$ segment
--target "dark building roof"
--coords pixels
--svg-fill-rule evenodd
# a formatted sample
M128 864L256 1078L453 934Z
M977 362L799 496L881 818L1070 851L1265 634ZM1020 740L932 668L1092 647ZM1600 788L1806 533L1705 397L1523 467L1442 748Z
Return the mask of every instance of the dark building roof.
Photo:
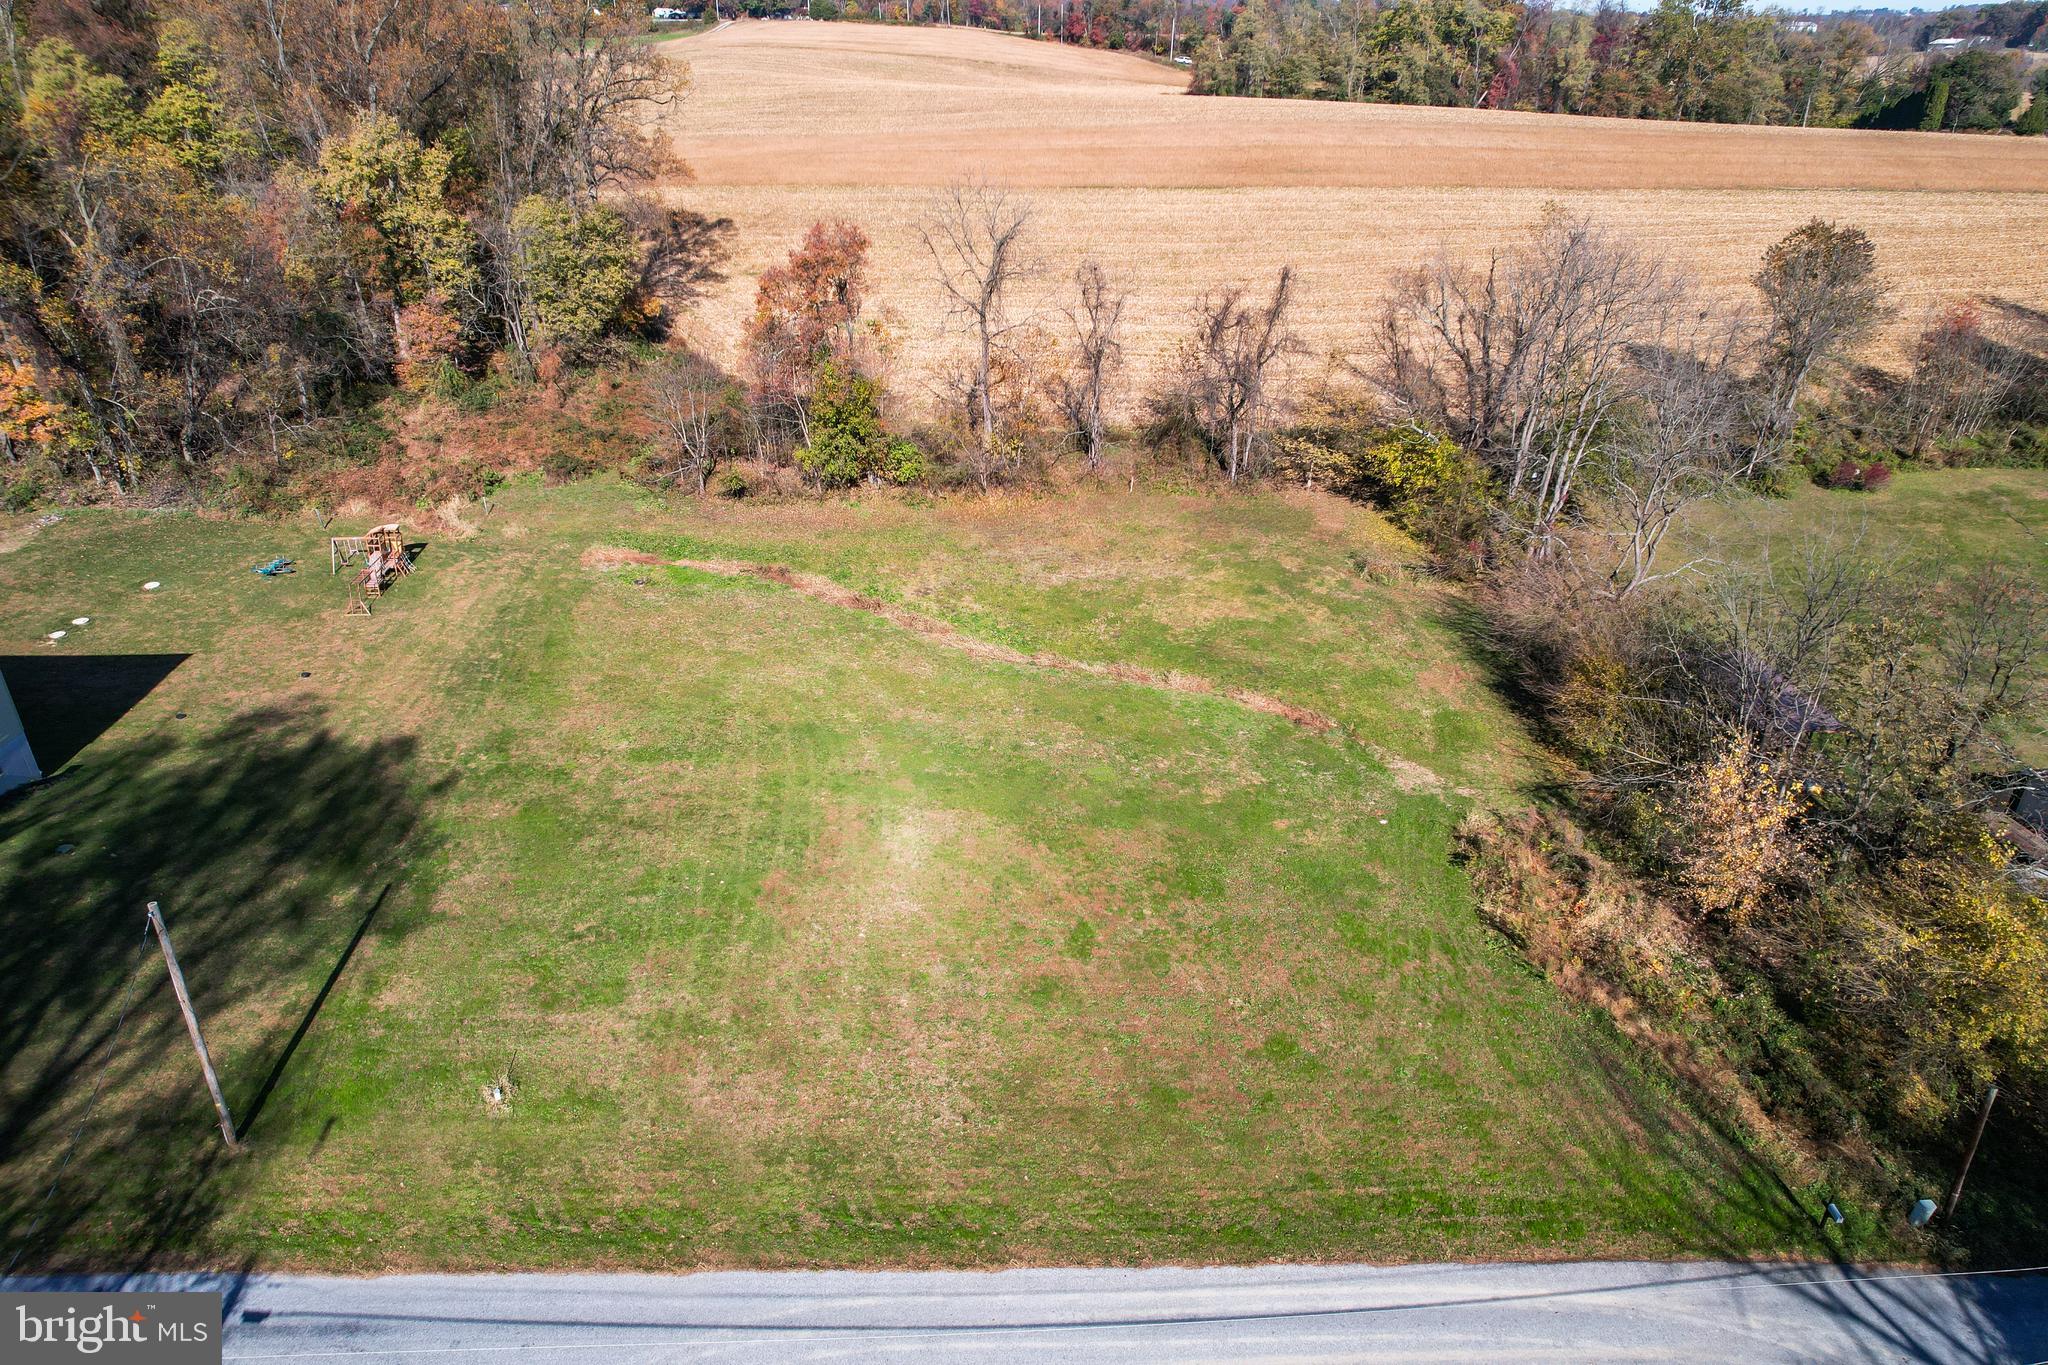
M1776 667L1748 650L1710 656L1704 662L1709 679L1729 694L1747 718L1783 736L1796 739L1808 734L1844 732L1849 728L1817 700L1797 687Z

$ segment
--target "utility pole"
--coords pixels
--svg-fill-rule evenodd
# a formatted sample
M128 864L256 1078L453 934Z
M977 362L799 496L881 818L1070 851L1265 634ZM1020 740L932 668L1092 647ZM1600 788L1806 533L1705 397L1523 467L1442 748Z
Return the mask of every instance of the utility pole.
M1943 1211L1946 1218L1952 1219L1964 1188L1965 1181L1987 1124L1993 1103L1999 1092L1996 1084L1992 1084L1988 1089L1958 1174Z
M168 932L157 903L153 901L147 905L147 918L159 941L177 1001L181 1009L206 1082L218 1114L221 1131L230 1150L239 1150L240 1143L219 1083Z

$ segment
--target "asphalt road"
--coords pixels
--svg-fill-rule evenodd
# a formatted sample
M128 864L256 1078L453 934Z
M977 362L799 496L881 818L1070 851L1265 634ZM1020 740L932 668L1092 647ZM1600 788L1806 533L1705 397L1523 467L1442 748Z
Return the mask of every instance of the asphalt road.
M1331 1360L1580 1362L1601 1360L2041 1362L2048 1359L2048 1275L1929 1276L1825 1267L1621 1262L1542 1265L1309 1266L1238 1269L1028 1270L982 1273L829 1272L636 1275L405 1276L353 1279L268 1275L193 1275L0 1281L5 1288L218 1288L225 1293L227 1361L546 1362L550 1365L897 1359L1080 1361Z

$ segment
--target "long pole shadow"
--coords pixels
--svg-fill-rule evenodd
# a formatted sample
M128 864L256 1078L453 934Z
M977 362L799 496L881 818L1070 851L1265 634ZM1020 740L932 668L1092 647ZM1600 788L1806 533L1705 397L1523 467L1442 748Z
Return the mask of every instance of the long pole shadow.
M304 1015L247 1107L242 1129L244 1138L252 1132L267 1102L286 1071L293 1056L312 1026L367 933L392 887L388 881L377 895Z

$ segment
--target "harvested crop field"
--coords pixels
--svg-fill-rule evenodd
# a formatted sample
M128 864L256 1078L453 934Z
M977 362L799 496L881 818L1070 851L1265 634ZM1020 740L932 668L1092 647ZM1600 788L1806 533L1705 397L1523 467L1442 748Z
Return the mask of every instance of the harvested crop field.
M731 225L722 272L691 321L714 350L730 348L750 307L754 282L818 217L850 217L874 237L879 297L897 316L904 376L914 383L934 374L951 345L915 225L935 187L969 176L1027 193L1038 225L1040 308L1055 325L1057 296L1078 257L1094 253L1134 291L1129 352L1139 379L1157 370L1204 290L1295 264L1303 274L1301 331L1316 354L1356 352L1386 278L1438 248L1471 255L1534 222L1552 202L1623 225L1663 245L1708 288L1738 295L1766 244L1815 214L1861 225L1877 240L1900 313L1882 346L1892 348L1937 304L1973 291L2048 305L2037 224L2048 218L2048 145L2011 138L1686 125L1443 109L1184 97L1182 75L1141 57L1056 47L1001 34L840 24L744 22L666 46L693 69L694 93L670 115L695 181L671 191L676 202Z

